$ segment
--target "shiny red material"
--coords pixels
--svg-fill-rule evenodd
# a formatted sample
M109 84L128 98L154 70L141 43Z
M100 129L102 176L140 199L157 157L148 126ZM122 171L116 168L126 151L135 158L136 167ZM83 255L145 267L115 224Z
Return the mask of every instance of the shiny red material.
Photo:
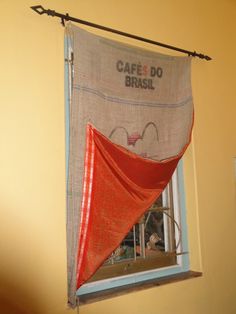
M92 126L88 124L87 131L87 141L83 190L82 213L79 235L79 244L77 274L77 288L87 281L119 245L131 228L163 191L170 179L175 169L187 146L183 150L178 156L159 162L142 158L135 154L113 143L100 133Z

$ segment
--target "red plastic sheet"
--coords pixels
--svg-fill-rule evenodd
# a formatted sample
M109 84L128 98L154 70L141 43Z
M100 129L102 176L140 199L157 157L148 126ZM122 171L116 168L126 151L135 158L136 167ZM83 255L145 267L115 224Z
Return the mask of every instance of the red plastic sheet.
M154 161L142 158L113 143L100 133L93 126L87 125L87 138L84 175L82 207L81 210L82 213L79 234L79 244L77 268L77 288L87 281L119 245L131 228L163 191L170 179L175 169L187 146L182 151L178 156L159 162Z

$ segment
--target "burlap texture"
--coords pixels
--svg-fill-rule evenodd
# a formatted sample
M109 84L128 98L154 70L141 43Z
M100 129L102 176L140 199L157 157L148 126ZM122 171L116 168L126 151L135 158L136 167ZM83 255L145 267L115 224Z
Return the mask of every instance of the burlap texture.
M66 31L72 39L72 47L74 55L73 74L72 99L70 106L70 121L68 179L67 204L67 239L68 261L68 297L71 304L75 304L77 247L78 230L79 226L84 164L84 156L86 136L86 126L88 122L92 123L101 133L110 138L113 142L121 145L131 151L144 157L160 161L178 155L188 141L192 125L193 109L191 85L191 57L174 57L156 53L124 44L92 34L73 25L68 23Z

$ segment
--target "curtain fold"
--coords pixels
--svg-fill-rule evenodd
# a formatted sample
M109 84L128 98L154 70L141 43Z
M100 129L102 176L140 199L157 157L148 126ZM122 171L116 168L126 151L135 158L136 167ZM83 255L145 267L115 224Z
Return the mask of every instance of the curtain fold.
M90 123L87 127L87 134L83 188L82 211L79 236L79 243L77 271L77 289L89 279L118 246L131 228L144 213L153 203L163 191L170 179L177 165L187 146L175 157L159 162L143 158L113 143L92 126Z

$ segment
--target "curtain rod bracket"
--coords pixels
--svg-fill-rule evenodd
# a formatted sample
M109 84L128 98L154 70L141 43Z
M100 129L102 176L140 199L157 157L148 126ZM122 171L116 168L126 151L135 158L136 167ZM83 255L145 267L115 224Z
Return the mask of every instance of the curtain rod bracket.
M64 28L65 26L65 21L69 21L70 19L70 17L68 13L66 13L65 17L61 17L61 23L63 26Z
M61 19L61 23L64 27L65 25L65 21L71 21L85 25L95 28L110 32L115 33L119 35L135 39L141 41L156 45L165 48L177 51L183 53L187 54L188 56L197 57L207 60L207 61L212 60L212 58L206 55L199 53L195 51L190 51L180 48L172 46L145 38L114 29L103 26L76 18L69 16L69 14L68 13L64 14L59 13L54 10L46 9L48 10L44 9L41 5L37 5L35 6L31 6L31 9L35 11L37 13L41 15L46 14L53 17L58 17Z

